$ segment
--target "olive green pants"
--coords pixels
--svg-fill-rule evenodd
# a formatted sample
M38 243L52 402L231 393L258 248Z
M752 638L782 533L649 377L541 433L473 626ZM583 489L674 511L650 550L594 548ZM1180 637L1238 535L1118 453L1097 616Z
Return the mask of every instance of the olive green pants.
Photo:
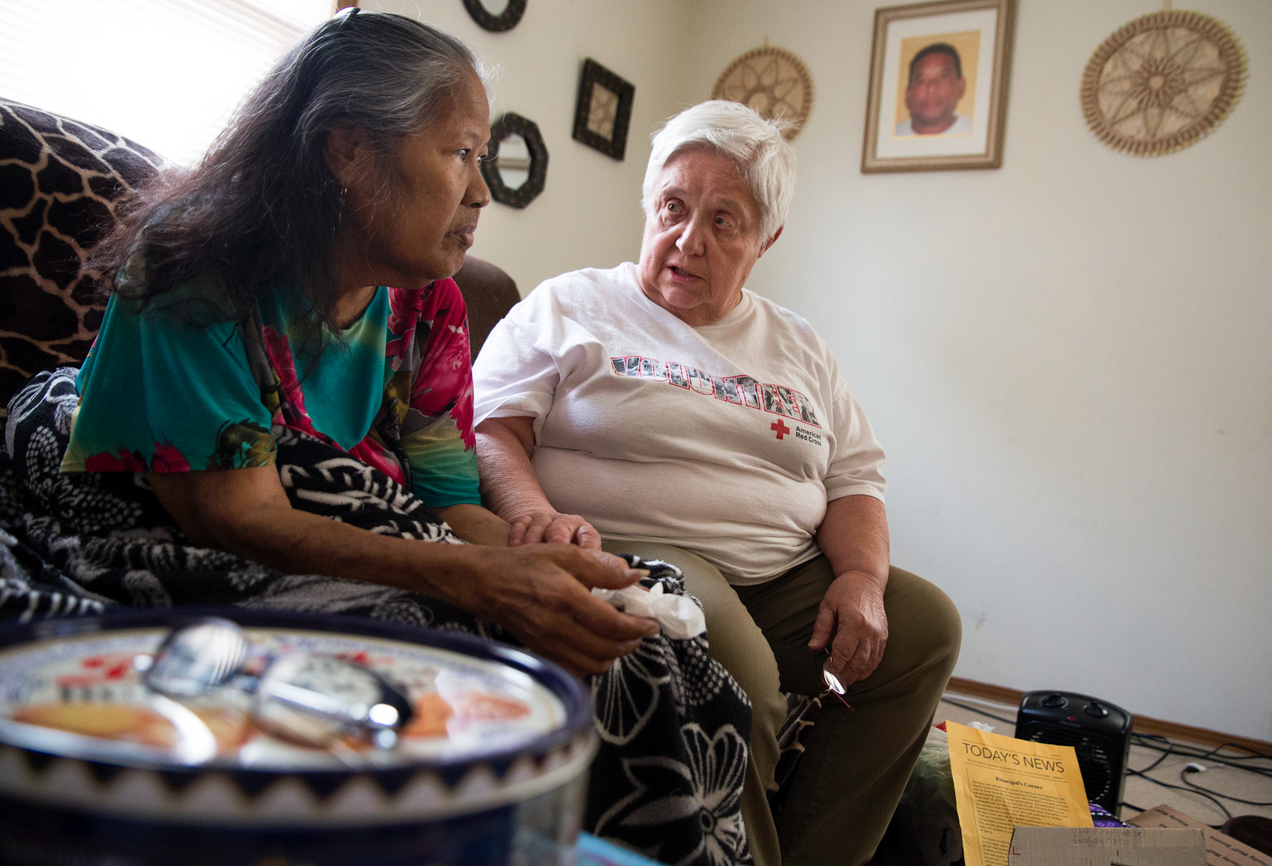
M834 577L828 562L820 556L771 581L753 586L731 586L714 566L694 554L662 543L610 542L604 549L670 562L684 571L688 591L703 601L710 651L750 696L753 707L751 749L742 798L743 816L756 866L859 865L869 860L882 837L915 763L956 660L961 638L961 622L956 607L940 589L913 574L892 567L884 598L890 633L881 664L869 677L848 687L845 697L852 710L837 700L825 700L804 740L805 748L780 814L772 816L766 798L778 757L776 734L787 713L783 691L815 696L824 690L821 674L825 654L807 648L821 600Z

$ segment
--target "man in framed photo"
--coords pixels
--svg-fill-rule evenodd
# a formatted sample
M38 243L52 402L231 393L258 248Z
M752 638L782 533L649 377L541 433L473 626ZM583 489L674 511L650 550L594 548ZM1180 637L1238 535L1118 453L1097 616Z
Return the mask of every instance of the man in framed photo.
M971 134L971 119L956 112L956 107L966 91L966 81L963 76L961 59L955 47L943 41L926 46L916 53L909 66L909 76L905 94L905 104L910 116L896 124L896 137Z

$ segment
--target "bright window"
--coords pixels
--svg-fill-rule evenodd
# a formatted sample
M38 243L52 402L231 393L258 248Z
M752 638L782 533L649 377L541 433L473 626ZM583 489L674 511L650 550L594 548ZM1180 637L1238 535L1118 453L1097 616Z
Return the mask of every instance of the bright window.
M175 162L189 164L197 160L215 138L238 103L297 38L333 13L334 0L0 0L4 47L0 48L0 95L79 120L102 126L139 142Z

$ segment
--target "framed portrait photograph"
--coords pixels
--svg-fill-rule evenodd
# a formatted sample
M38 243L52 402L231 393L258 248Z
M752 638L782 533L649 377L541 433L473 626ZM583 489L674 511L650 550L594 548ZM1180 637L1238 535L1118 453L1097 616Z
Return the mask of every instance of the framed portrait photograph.
M585 61L581 74L572 137L620 161L624 159L635 86L588 57Z
M1015 0L943 0L936 2L876 9L875 15L870 78L862 162L862 173L932 170L997 168L1001 165Z

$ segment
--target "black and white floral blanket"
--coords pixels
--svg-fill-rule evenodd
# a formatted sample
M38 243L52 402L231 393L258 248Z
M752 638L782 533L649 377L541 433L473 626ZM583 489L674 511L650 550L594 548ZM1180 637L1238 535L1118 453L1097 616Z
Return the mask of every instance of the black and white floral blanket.
M0 621L91 614L114 605L146 607L233 605L247 608L355 615L466 632L516 644L501 627L481 621L432 598L363 582L311 575L288 575L226 553L195 546L174 525L140 476L129 473L58 474L75 405L74 368L38 374L11 402L0 464ZM739 808L750 730L749 700L728 674L708 656L705 637L676 641L662 635L650 639L591 682L600 750L592 768L584 828L665 863L719 866L752 863ZM284 430L278 439L278 468L293 506L383 534L421 539L423 543L462 543L430 509L387 476L304 434ZM661 563L643 563L667 591L683 592L677 569Z

